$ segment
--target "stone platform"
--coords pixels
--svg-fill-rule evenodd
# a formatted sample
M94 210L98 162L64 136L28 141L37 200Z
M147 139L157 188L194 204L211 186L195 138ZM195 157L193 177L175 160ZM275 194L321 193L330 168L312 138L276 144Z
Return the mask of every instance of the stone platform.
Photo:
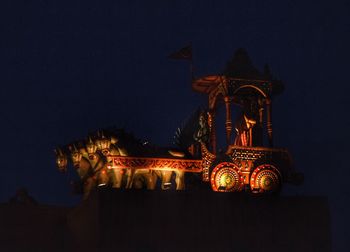
M300 251L331 251L330 218L328 203L325 197L254 197L244 194L201 192L120 192L106 191L99 195L100 208L99 209L100 246L107 248L112 247L121 251Z
M101 190L89 199L72 209L52 206L27 206L0 204L0 251L241 251L327 251L331 251L330 217L327 199L322 197L258 197L244 194L204 192L200 191L191 192L159 191L127 191Z

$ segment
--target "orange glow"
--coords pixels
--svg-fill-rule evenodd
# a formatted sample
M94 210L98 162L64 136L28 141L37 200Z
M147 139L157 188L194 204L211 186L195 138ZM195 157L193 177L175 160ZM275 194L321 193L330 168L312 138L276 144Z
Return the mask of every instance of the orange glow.
M243 189L244 181L242 174L241 176L241 171L237 165L233 163L227 162L222 162L217 165L213 170L211 176L211 186L213 190L213 191L226 192L240 191Z
M115 156L111 155L107 156L112 160L111 168L116 169L125 169L129 168L136 169L164 170L177 170L187 172L194 172L198 173L202 172L202 160L191 160L177 159L155 158L131 157Z

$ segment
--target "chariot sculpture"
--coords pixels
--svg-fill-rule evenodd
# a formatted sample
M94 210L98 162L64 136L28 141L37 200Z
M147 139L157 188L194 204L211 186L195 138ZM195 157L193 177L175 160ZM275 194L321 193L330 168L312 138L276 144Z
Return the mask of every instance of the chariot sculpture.
M108 129L95 132L83 141L78 141L56 149L56 162L60 171L67 170L68 158L71 160L80 178L80 184L85 199L92 190L100 186L108 186L119 189L136 189L145 188L151 190L157 189L166 190L170 189L185 190L192 187L189 183L200 184L202 189L206 187L218 192L245 192L261 194L272 193L278 193L284 183L291 183L298 184L302 182L303 176L294 169L291 156L287 149L275 148L273 143L272 102L274 96L280 94L284 88L283 83L272 76L267 66L262 74L253 66L245 50L238 49L222 74L206 76L192 80L192 87L194 91L206 94L208 98L208 108L196 111L176 132L175 139L177 147L172 149L153 146L138 140L124 130L118 129ZM226 110L225 123L226 147L225 151L217 152L216 112L222 104ZM236 108L241 114L236 120L232 122L232 108ZM187 177L192 177L191 181L187 182Z

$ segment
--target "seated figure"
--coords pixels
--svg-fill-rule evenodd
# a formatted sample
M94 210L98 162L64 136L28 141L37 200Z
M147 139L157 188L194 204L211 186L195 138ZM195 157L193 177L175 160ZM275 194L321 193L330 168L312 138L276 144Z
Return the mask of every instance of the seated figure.
M254 125L255 127L256 122L257 121L252 118L248 118L248 116L244 113L242 113L242 114L235 124L236 136L235 140L234 141L234 145L243 146L252 146L253 140L253 136L252 132Z
M235 123L236 137L234 141L234 145L243 146L262 146L262 119L261 115L263 109L262 107L262 103L261 99L254 97L250 97L250 98L243 100L241 104L243 105L243 111L242 113Z

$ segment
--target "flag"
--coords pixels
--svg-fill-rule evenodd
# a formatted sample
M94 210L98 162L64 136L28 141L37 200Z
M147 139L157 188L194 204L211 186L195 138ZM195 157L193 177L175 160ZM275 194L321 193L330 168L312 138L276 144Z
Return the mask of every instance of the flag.
M170 54L168 57L172 59L179 59L188 60L192 60L192 45L187 45L189 46L184 47L177 51Z

